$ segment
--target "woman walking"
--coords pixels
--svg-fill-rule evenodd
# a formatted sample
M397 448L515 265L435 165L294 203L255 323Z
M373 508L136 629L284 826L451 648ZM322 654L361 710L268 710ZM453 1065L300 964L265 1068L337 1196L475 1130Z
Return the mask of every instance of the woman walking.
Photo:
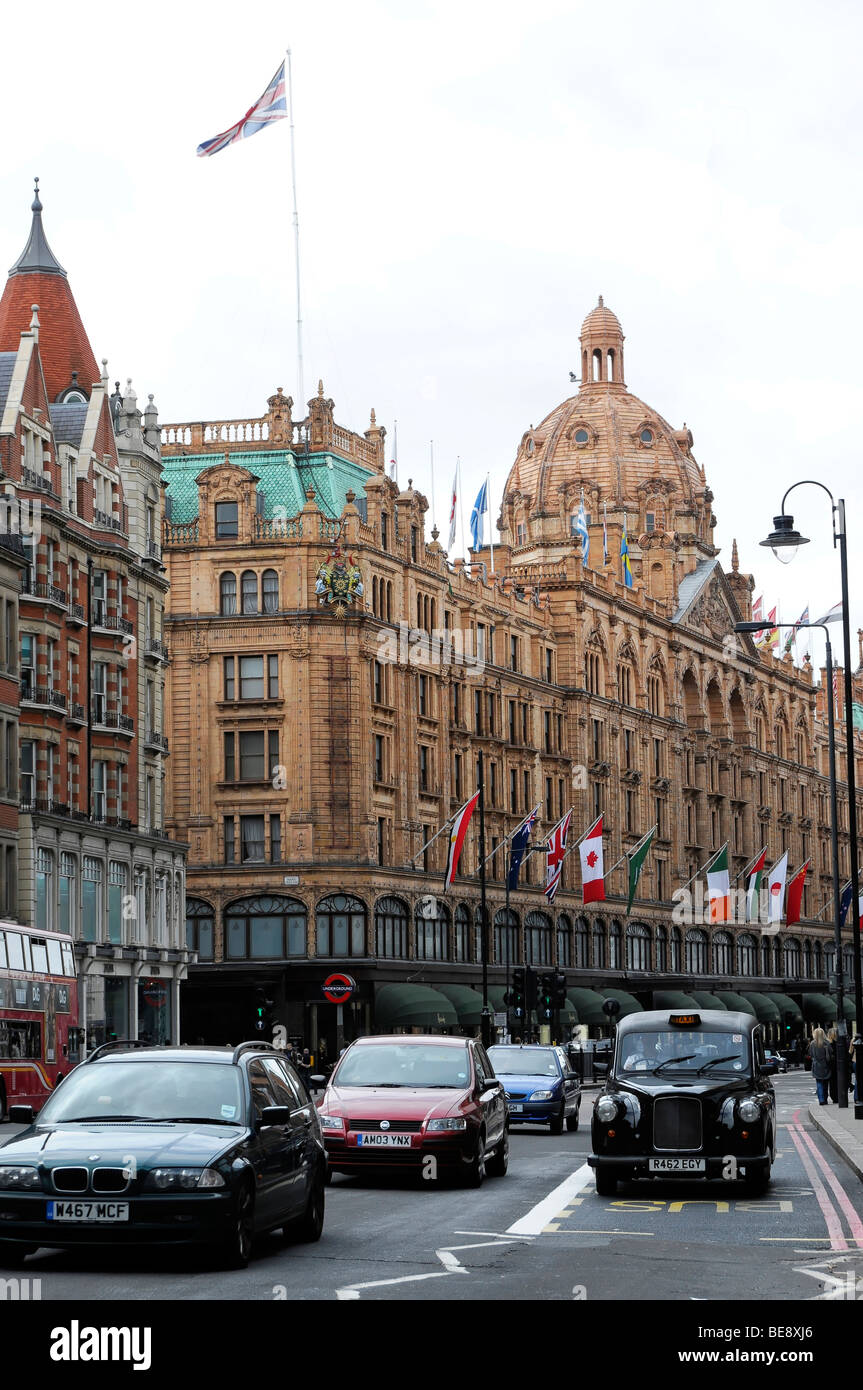
M835 1026L831 1026L827 1034L827 1043L830 1050L831 1064L831 1072L829 1080L829 1098L834 1104L838 1103L838 1077L837 1060L838 1038Z
M811 1043L808 1050L808 1054L812 1062L812 1073L816 1083L818 1103L825 1106L828 1102L828 1088L832 1070L831 1059L831 1049L823 1029L819 1026L814 1029Z

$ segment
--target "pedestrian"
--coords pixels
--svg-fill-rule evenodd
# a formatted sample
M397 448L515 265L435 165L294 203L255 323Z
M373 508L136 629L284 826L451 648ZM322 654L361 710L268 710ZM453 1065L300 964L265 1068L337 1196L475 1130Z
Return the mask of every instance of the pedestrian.
M812 1066L812 1073L815 1080L819 1105L826 1105L828 1101L828 1089L831 1072L831 1052L826 1034L820 1026L814 1029L812 1039L808 1051Z
M831 1063L831 1072L829 1080L829 1096L834 1104L838 1103L838 1088L837 1061L838 1039L835 1027L831 1026L827 1034L827 1043L830 1049Z

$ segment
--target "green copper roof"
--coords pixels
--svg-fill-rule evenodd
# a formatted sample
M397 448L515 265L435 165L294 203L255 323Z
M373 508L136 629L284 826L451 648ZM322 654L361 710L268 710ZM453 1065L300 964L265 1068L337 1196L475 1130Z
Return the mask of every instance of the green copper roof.
M324 515L333 518L341 516L348 489L363 497L365 484L372 475L368 469L330 453L319 453L306 456L283 450L269 451L230 452L230 463L247 470L260 479L258 490L264 497L263 514L267 519L279 514L291 519L300 512L306 500L306 489L314 488L316 504ZM198 517L198 494L196 480L201 472L224 461L218 453L163 457L163 474L171 501L171 521L186 522Z

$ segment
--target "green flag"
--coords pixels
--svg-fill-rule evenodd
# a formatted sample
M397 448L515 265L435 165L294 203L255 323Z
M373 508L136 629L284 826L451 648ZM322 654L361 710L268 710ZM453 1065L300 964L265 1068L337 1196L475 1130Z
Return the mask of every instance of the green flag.
M642 869L656 831L656 826L654 826L636 848L627 854L629 877L629 899L627 909L627 915L629 915L635 895Z

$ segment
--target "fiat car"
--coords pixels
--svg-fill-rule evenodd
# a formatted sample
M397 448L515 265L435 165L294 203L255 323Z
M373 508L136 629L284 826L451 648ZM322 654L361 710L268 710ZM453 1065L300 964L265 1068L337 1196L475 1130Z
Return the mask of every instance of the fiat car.
M587 1161L595 1169L597 1193L604 1196L614 1195L619 1181L645 1178L742 1179L752 1193L767 1189L776 1150L776 1099L767 1071L761 1026L750 1016L732 1011L670 1012L635 1012L619 1021L607 1084L595 1101L592 1120L592 1152Z

